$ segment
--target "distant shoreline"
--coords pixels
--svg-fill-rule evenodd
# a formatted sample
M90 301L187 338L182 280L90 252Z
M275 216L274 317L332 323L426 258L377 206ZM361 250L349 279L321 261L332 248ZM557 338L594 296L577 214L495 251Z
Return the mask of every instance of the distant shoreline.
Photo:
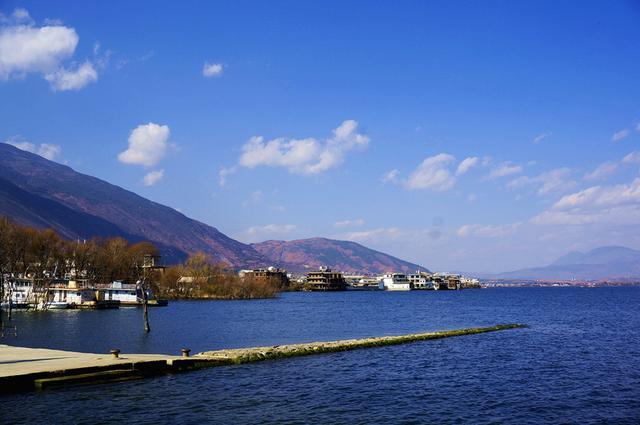
M503 280L487 280L481 281L481 288L512 287L593 287L619 287L640 286L640 280L618 281L567 281L559 280L555 281L529 280Z

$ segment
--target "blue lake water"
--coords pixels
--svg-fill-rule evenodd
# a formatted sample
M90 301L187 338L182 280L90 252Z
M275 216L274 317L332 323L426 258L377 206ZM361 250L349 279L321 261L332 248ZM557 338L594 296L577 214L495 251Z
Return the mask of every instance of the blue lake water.
M528 288L396 293L383 292L287 293L277 299L252 301L172 302L169 307L150 309L152 334L142 332L142 310L16 312L13 321L18 326L19 337L0 340L4 344L95 352L118 348L124 352L177 354L185 346L194 352L217 348L268 345L450 329L517 322L530 324L529 328L414 343L404 345L217 368L119 384L87 386L0 397L0 423L275 423L502 423L525 424L554 423L640 423L640 287L624 288Z

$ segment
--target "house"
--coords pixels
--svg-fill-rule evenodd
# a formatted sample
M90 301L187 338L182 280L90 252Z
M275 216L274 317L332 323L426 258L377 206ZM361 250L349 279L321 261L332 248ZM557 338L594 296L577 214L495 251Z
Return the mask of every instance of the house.
M289 286L290 282L286 270L273 267L269 267L266 269L242 270L238 273L240 278L244 280L247 279L251 279L255 281L273 284L275 286L281 288L285 288Z
M8 278L3 285L4 293L4 298L0 301L3 306L8 306L11 302L11 307L17 309L28 308L30 304L35 302L34 291L34 284L33 280L24 278Z
M320 270L307 273L307 280L305 286L305 290L316 291L339 291L346 290L347 284L341 272L335 272L327 268L320 268Z
M89 287L88 283L83 281L69 280L55 280L50 283L48 287L48 302L61 303L66 303L71 307L80 306L90 304L95 304L96 300L96 292L94 288Z
M97 290L99 300L104 301L118 301L122 305L137 305L141 302L142 294L135 284L127 284L120 280L110 282L112 283L107 286L102 287Z

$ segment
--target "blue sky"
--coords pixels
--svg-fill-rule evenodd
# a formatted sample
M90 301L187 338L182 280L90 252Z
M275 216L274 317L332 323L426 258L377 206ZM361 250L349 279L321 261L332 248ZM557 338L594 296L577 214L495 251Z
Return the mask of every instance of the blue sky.
M640 2L604 2L401 2L52 2L2 1L0 14L0 140L31 150L175 208L244 242L317 236L348 239L439 270L498 271L544 264L567 252L614 244L640 248Z

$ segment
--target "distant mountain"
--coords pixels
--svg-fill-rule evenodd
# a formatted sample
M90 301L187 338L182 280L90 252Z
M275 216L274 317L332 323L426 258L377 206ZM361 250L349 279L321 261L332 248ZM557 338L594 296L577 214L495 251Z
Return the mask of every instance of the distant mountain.
M586 253L575 251L557 259L552 265L556 266L582 264L599 265L604 265L613 263L617 263L640 262L640 251L625 247L617 246L610 246L608 247L600 247L592 250Z
M266 260L251 247L228 237L214 228L189 218L173 209L146 199L134 193L91 176L79 173L66 166L45 159L37 155L20 150L8 144L0 143L0 212L21 223L38 227L50 227L69 238L88 238L92 236L121 236L133 241L148 240L161 246L165 260L172 262L183 260L190 252L203 251L216 259L238 267L249 267L263 265Z
M585 253L575 251L561 257L548 266L524 269L498 274L491 278L510 279L545 280L607 280L640 278L640 251L625 247L615 246L597 248Z
M419 270L428 270L423 267L365 247L355 242L334 240L323 238L311 238L307 239L288 241L280 241L272 240L252 245L255 249L270 260L274 264L296 272L301 272L311 269L316 269L321 266L325 266L346 272L377 274L394 271L407 273Z
M99 237L122 237L132 242L147 240L156 244L160 249L165 261L170 264L184 260L189 253L201 251L236 268L266 267L275 263L295 271L304 271L326 265L343 271L355 271L377 273L394 270L407 272L421 267L364 247L356 243L316 238L289 242L270 241L252 245L245 244L228 237L213 227L189 218L173 209L146 199L134 193L91 176L79 173L68 167L0 142L0 216L6 216L19 223L40 228L51 228L68 239Z

